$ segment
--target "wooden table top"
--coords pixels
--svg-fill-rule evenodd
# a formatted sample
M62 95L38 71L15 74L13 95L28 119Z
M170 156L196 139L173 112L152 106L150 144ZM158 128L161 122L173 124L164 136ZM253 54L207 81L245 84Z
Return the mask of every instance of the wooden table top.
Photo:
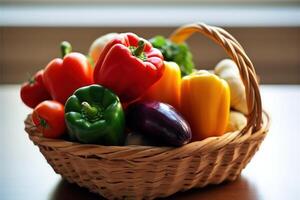
M193 189L189 191L176 194L167 199L183 199L187 200L206 199L222 200L229 199L242 199L246 200L259 199L300 199L300 163L299 159L300 149L300 85L263 85L261 90L264 108L268 111L271 117L272 121L269 133L266 138L261 147L252 160L242 172L241 176L236 181L224 183L216 186L209 186L202 189ZM30 109L23 105L19 97L19 85L0 85L0 104L1 108L0 123L0 131L1 135L0 142L0 199L37 199L41 200L48 199L80 199L99 199L98 195L88 192L88 190L67 182L55 173L39 151L37 147L32 144L24 130L23 120L30 111Z

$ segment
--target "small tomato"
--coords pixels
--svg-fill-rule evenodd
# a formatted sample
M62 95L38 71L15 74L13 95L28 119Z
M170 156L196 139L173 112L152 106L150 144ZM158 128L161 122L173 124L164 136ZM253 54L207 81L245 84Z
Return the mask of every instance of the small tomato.
M28 81L24 83L23 84L21 87L20 94L21 98L24 103L25 104L31 108L32 108L36 107L39 103L45 100L50 100L51 98L50 94L49 94L44 85L43 79L43 75L44 71L42 70L40 70Z
M32 119L35 125L38 129L38 130L42 132L44 137L51 138L57 138L64 134L66 128L64 116L64 105L56 101L52 100L46 100L48 101L44 101L37 105L35 109L33 110Z

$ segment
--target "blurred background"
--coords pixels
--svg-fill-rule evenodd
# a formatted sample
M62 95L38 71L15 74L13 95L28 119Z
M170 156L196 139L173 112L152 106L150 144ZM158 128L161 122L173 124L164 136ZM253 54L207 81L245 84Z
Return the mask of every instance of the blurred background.
M275 0L167 0L160 1L156 0L131 0L127 1L117 0L0 0L0 48L1 84L20 83L28 79L27 73L33 74L39 69L45 67L50 60L60 56L59 45L61 41L67 40L73 44L73 50L87 54L90 44L98 37L109 32L134 32L145 38L150 38L158 34L168 36L178 27L187 23L200 22L223 27L233 35L242 44L260 76L261 83L284 84L300 84L300 0L289 0L285 1ZM191 48L194 56L194 61L199 69L212 69L220 59L227 57L222 49L201 35L195 35L187 41Z

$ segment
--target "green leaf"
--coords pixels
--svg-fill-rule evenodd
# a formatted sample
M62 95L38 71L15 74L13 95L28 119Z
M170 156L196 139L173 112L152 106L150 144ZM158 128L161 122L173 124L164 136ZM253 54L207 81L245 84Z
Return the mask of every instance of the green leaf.
M174 43L167 39L162 36L157 36L151 39L150 40L151 44L156 48L160 50L163 55L165 60L167 61L171 61L176 62L179 66L180 67L182 76L188 75L188 74L192 73L194 68L195 68L192 57L192 54L189 49L188 45L184 43L180 44L178 44Z
M155 48L159 48L165 46L166 44L166 39L162 36L157 36L153 38L150 40L150 41Z

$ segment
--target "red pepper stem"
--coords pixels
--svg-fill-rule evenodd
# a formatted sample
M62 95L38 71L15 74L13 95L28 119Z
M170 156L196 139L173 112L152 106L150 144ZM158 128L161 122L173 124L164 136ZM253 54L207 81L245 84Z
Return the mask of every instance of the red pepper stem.
M83 110L83 112L90 118L91 118L95 117L98 113L98 112L97 108L93 107L87 102L83 102L81 103Z
M143 40L139 40L138 45L138 46L133 52L134 56L138 57L139 56L143 53L145 45L145 42Z
M65 58L63 57L72 51L72 47L70 43L66 41L61 42L61 46L60 44L62 58Z

